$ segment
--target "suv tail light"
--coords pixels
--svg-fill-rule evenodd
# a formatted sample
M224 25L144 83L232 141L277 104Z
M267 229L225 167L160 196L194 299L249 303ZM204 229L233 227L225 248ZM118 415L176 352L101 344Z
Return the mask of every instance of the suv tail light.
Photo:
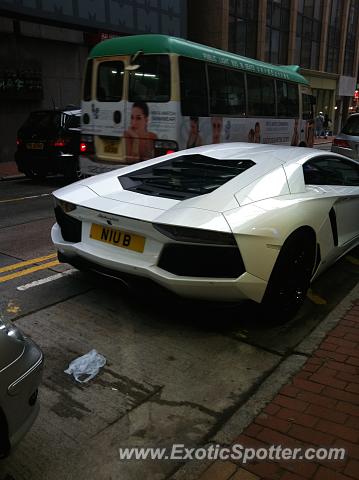
M333 141L333 146L344 148L350 148L350 146L348 142L346 140L340 139L335 138Z
M19 138L17 138L16 141L16 145L19 146L23 143L21 139Z
M52 145L55 147L63 147L68 143L65 139L61 138L59 138L55 140Z
M83 135L81 136L80 147L80 153L85 154L83 153L92 154L94 153L94 143L93 136L91 135Z

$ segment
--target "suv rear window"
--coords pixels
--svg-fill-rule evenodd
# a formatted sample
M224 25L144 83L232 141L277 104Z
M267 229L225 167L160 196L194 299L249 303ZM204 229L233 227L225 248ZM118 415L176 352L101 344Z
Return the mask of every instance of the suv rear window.
M197 154L195 155L183 155L161 163L140 169L126 175L119 176L118 178L121 184L124 189L147 195L164 197L175 199L186 199L212 192L224 184L242 173L255 164L252 160L221 160Z
M59 111L38 111L31 113L26 121L23 126L24 128L31 127L52 129L67 128L80 128L80 115L71 115L67 113Z
M61 126L61 113L54 111L39 111L37 112L32 112L26 121L23 127L38 127L53 128L53 127L57 128Z
M349 135L359 136L359 115L357 116L358 115L350 117L349 117L345 125L342 130L343 133Z

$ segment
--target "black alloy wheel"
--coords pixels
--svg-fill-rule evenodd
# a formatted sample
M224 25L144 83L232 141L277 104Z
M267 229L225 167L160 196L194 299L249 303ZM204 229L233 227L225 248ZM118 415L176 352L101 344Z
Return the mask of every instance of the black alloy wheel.
M269 314L273 323L282 323L290 319L299 310L305 299L309 287L313 269L315 262L315 241L314 236L309 235L305 232L300 231L289 237L283 245L273 270L262 302L263 312L266 316Z

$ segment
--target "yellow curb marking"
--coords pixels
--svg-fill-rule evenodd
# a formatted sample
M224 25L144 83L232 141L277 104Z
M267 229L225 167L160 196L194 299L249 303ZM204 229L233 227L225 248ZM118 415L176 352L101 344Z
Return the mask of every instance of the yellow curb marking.
M344 258L351 263L358 266L359 264L359 259L356 258L350 255L346 255Z
M45 269L58 265L59 265L59 261L57 260L55 261L49 262L41 265L32 267L24 270L0 277L0 283L2 283L15 278L30 274L31 273Z
M20 262L0 268L0 273L3 273L9 271L18 269L22 267L36 263L37 263L53 258L57 257L57 253L54 253L49 255L32 259L25 261Z
M318 295L314 293L310 288L307 293L307 297L314 303L320 305L326 305L327 303L327 301Z

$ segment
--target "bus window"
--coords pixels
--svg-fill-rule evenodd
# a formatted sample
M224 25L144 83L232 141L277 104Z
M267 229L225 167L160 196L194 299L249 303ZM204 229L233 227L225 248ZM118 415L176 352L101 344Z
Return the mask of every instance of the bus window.
M240 116L245 116L245 96L244 75L242 72L216 67L208 66L208 70L210 94L210 114L226 114Z
M277 88L277 100L278 116L289 118L294 118L298 117L299 113L299 101L298 86L287 82L276 80Z
M253 116L275 116L275 103L274 84L274 80L266 77L260 77L256 75L247 74L248 109L248 115Z
M129 100L132 102L142 101L147 102L168 102L170 99L170 64L168 55L151 55L147 56L140 56L135 62L139 64L139 68L130 72Z
M91 58L87 63L86 68L84 84L83 89L83 100L86 101L90 101L91 99L92 91L92 77L93 61Z
M98 68L97 85L97 92L96 96L98 101L107 102L111 102L120 101L122 98L122 92L124 72L124 66L123 62L117 61L106 61L101 63Z
M302 117L304 120L308 120L312 118L313 118L312 105L312 96L307 94L302 94Z
M208 116L208 98L206 74L206 67L204 62L190 59L181 56L179 59L180 78L181 98L181 111L183 116Z

